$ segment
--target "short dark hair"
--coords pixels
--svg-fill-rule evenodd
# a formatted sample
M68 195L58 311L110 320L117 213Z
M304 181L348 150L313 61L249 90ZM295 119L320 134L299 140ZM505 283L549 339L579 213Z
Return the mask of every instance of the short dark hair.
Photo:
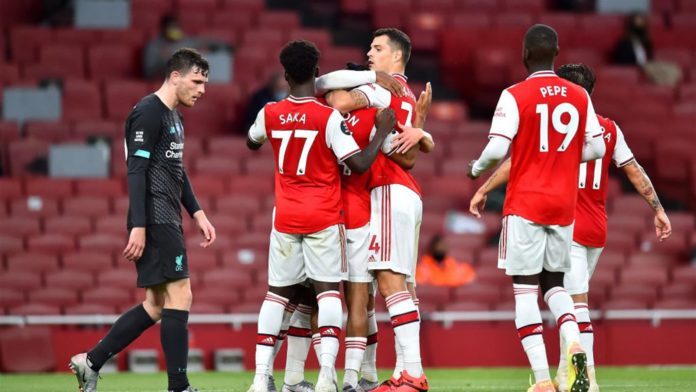
M174 52L174 53L166 63L165 71L166 73L164 77L168 79L172 72L177 71L182 74L185 74L195 67L198 68L203 76L207 76L209 71L209 66L208 62L197 50L190 48L180 48Z
M524 37L524 47L529 51L529 56L537 60L546 59L552 59L555 57L558 46L558 36L555 30L548 25L536 24L528 29Z
M594 74L591 68L584 64L580 63L578 64L566 64L561 66L557 71L558 76L571 82L581 86L590 94L592 93L596 79Z
M288 77L295 83L302 83L306 82L315 76L320 56L320 52L312 42L304 40L294 40L286 44L281 51L279 57L281 63Z
M411 54L411 41L408 35L402 31L396 28L380 28L373 33L373 38L380 36L385 35L389 38L391 45L393 49L401 50L403 54L403 60L404 64L407 64L410 58Z

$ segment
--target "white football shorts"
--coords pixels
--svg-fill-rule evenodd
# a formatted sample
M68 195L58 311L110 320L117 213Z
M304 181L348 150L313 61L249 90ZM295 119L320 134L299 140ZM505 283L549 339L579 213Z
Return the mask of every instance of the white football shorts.
M362 227L354 229L347 229L346 233L348 268L347 274L344 276L344 280L356 283L369 283L374 280L373 276L368 270L369 247L370 233L370 226L368 224Z
M406 276L409 283L414 283L418 251L419 236L422 219L422 201L417 193L405 186L394 184L382 186L372 189L371 194L371 211L368 267L369 271L384 270L389 270Z
M573 241L570 252L571 266L570 271L565 274L564 279L564 286L570 295L574 295L589 293L589 282L604 248L590 247L585 246Z
M269 258L269 268L268 285L276 287L284 287L302 283L307 279L323 282L329 282L333 283L340 282L347 268L345 228L343 224L336 224L316 233L308 234L291 234L279 232L273 228L270 235Z
M573 224L567 226L551 225L541 225L515 215L508 215L503 218L502 229L499 243L498 268L506 270L506 274L512 276L518 275L522 276L535 275L541 273L542 269L553 272L568 272L570 268L570 250L573 232Z

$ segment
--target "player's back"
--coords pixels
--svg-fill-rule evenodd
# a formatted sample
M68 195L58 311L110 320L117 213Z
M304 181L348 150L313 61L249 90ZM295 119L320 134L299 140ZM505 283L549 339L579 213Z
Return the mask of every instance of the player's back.
M574 219L577 196L577 182L586 126L589 101L589 96L581 87L558 77L551 71L533 73L527 80L506 89L512 96L517 107L518 123L517 132L513 139L511 152L512 164L504 210L505 215L518 215L539 224L570 225ZM495 115L509 115L511 111L505 111L498 108Z
M578 198L576 210L576 220L574 230L574 241L586 246L597 247L602 247L606 244L607 226L606 203L608 195L608 176L609 166L612 161L618 168L633 160L633 155L626 143L619 127L611 119L596 115L603 132L603 136L606 148L605 157L580 164L578 182Z
M276 161L275 188L276 209L275 214L275 226L278 231L289 233L313 233L332 225L342 222L341 214L340 181L337 159L330 147L330 142L327 136L327 128L330 121L337 122L336 127L340 126L342 131L349 133L342 122L341 116L331 108L320 103L315 98L296 98L292 96L276 103L271 103L265 106L265 126L267 137L272 145Z
M373 188L384 185L397 184L408 187L419 195L421 195L421 189L415 179L410 172L402 168L395 162L382 154L379 154L372 166L369 187ZM398 126L398 122L407 126L412 126L413 116L415 115L416 99L412 91L408 85L406 77L400 74L393 74L394 78L405 88L406 94L401 97L392 96L389 107L394 111L397 124L394 128L399 132L403 131Z
M369 223L370 217L370 194L367 186L370 174L370 171L360 174L352 172L345 164L342 167L341 185L345 223L347 229L360 228ZM371 136L375 126L376 109L372 108L365 108L352 111L345 117L345 122L352 133L355 140L359 147L363 150L369 144Z

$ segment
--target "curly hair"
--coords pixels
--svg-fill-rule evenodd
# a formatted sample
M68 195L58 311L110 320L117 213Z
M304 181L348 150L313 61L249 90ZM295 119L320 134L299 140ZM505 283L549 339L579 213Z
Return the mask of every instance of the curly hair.
M311 42L304 40L296 40L290 42L284 46L280 53L279 58L288 77L295 83L302 83L306 82L315 76L318 63L320 57L320 53L316 46Z
M561 66L557 71L557 75L562 78L581 86L590 94L592 93L596 81L595 76L591 68L584 64L580 63L578 64L566 64Z

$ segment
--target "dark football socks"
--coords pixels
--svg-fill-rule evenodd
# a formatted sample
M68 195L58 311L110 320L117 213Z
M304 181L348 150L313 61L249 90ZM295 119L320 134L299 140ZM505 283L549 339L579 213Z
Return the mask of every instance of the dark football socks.
M119 317L105 337L87 354L88 364L93 370L98 372L108 359L122 350L141 335L148 328L155 324L149 315L145 310L141 303L126 312Z
M186 389L189 385L187 376L188 338L188 331L187 327L189 312L187 311L171 309L163 309L162 313L161 328L161 343L166 359L169 386L168 391L180 392Z

